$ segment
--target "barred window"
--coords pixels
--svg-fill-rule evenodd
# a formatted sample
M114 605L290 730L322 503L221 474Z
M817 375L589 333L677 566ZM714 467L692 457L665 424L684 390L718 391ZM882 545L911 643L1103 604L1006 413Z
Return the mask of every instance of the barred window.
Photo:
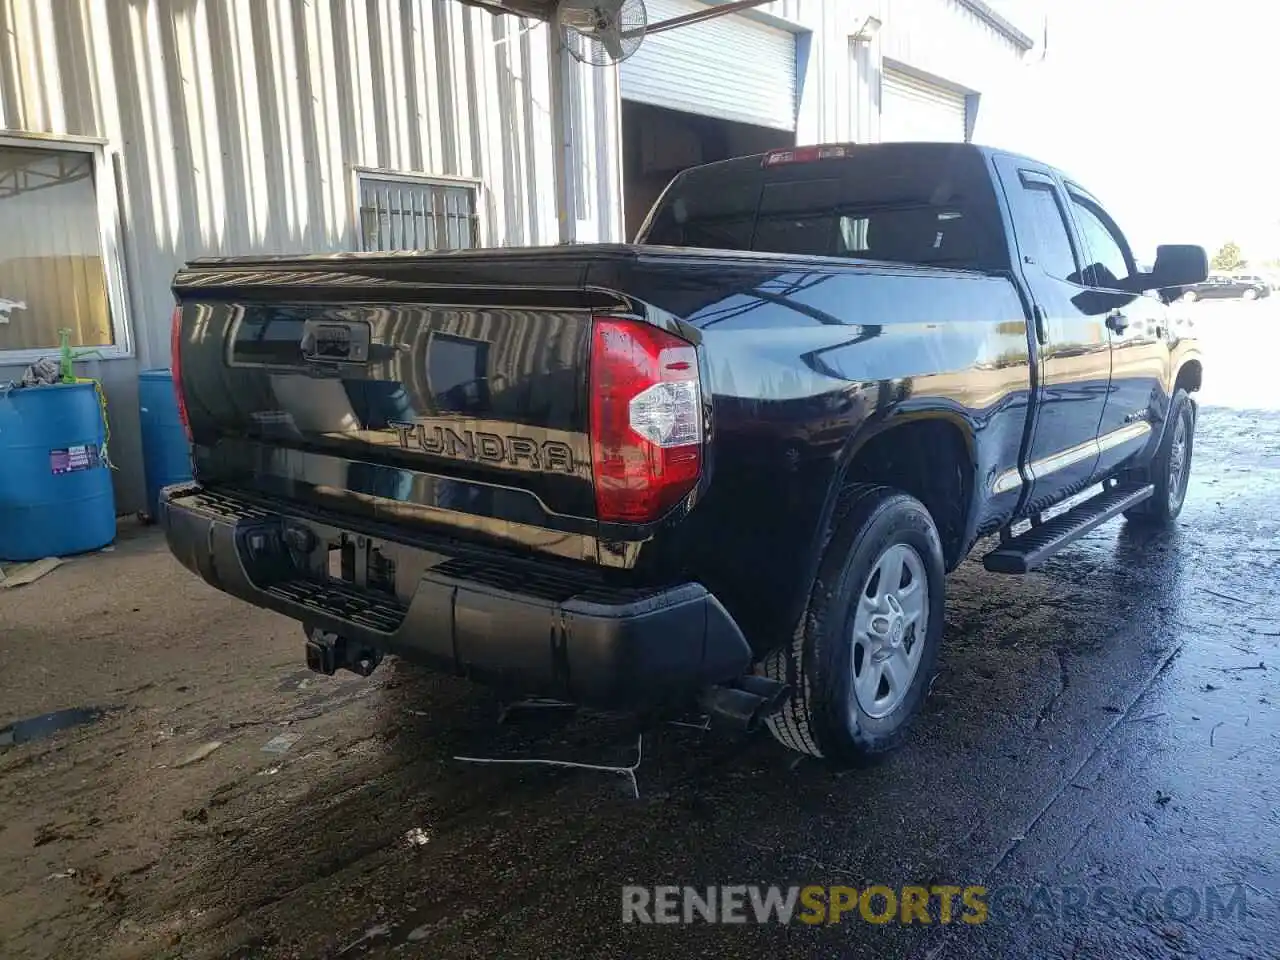
M478 246L477 185L465 182L443 181L405 175L359 172L359 181L361 250L369 251L470 249Z

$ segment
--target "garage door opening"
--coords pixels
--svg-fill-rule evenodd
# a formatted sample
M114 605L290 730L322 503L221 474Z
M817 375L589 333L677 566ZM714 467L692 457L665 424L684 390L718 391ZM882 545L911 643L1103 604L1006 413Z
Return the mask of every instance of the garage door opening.
M701 164L795 145L795 132L711 118L624 100L622 104L622 128L625 219L626 236L633 239L650 208L673 177L682 170Z
M881 139L886 142L904 141L965 142L967 123L965 91L906 72L886 65L882 74L881 94L882 98Z

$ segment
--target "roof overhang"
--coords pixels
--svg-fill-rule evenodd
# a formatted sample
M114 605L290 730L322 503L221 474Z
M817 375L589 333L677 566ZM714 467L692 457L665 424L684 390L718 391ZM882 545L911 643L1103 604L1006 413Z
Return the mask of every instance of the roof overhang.
M1024 51L1031 50L1035 45L1035 41L1005 18L983 0L959 0L962 6L968 9L981 19L991 28Z

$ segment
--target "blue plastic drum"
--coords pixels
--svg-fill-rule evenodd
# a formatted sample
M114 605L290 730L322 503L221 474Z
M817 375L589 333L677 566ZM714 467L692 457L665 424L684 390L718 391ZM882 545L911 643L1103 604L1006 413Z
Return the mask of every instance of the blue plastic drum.
M170 369L151 369L139 374L139 392L140 418L148 514L152 519L157 518L160 491L164 486L191 481L192 477L189 445L184 427L181 423Z
M105 423L94 383L77 383L27 387L0 391L0 561L23 561L80 553L100 548L112 542L116 533L115 510L111 476L105 460Z

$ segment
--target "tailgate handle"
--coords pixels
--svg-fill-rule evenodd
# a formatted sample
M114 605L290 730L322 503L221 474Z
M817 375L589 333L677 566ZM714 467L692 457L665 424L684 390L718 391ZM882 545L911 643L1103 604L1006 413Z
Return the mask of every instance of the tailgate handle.
M335 363L366 363L370 355L371 331L368 322L358 321L313 320L305 321L301 345L302 357L309 361Z

